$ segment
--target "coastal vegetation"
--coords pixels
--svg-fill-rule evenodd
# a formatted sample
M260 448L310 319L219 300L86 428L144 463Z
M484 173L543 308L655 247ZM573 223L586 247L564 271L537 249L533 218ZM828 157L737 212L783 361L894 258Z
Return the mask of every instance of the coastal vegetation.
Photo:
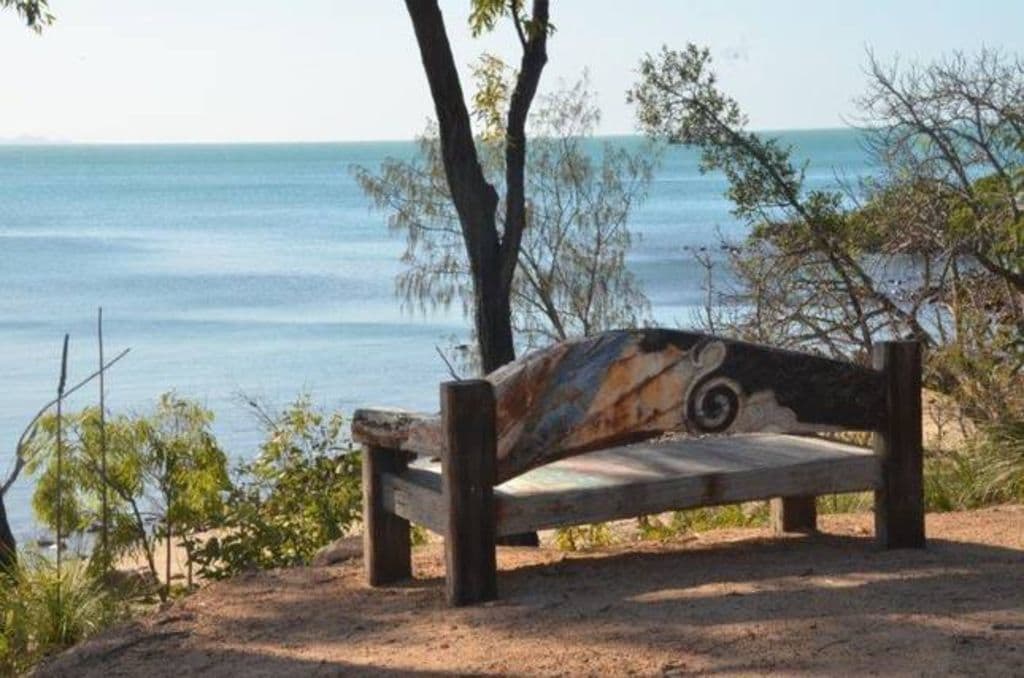
M0 675L17 675L29 670L44 657L69 646L127 617L130 611L126 596L94 573L85 559L76 558L64 562L59 569L52 559L36 553L27 553L12 567L0 569Z
M64 537L57 548L65 554L60 561L34 549L24 549L20 558L0 570L0 672L22 670L52 652L72 644L158 599L162 603L194 590L193 572L206 579L225 578L247 570L306 565L322 546L349 533L359 520L361 501L359 456L350 452L343 416L318 410L305 395L279 412L250 398L246 405L261 422L266 437L253 461L239 462L229 475L227 459L210 430L214 414L196 402L170 393L161 396L149 414L107 416L102 426L98 408L91 407L58 420L56 413L44 416L26 454L28 471L36 480L33 506L40 521ZM187 581L176 587L171 554L184 552ZM148 575L140 578L131 573L140 563ZM58 429L61 433L61 466L57 466ZM162 544L163 563L157 558Z
M194 402L170 393L162 395L150 415L114 416L101 423L100 411L95 406L69 416L65 422L62 467L57 467L58 423L54 414L43 419L29 455L29 470L37 479L33 501L36 516L49 528L70 535L83 534L97 525L108 538L96 542L91 556L98 571L107 572L117 561L141 551L153 582L163 581L156 591L164 602L170 597L171 557L176 543L183 542L191 563L196 533L206 528L224 509L221 493L229 488L226 457L211 432L213 413ZM164 543L165 563L156 562L157 542Z

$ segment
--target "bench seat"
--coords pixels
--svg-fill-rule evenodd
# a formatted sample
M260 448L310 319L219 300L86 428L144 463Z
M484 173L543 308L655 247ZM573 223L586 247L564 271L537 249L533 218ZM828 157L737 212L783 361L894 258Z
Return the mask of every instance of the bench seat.
M652 441L599 450L556 461L527 472L493 488L498 536L660 513L664 511L791 496L810 496L877 489L882 478L879 458L868 449L812 437L774 434L697 437ZM381 479L382 501L385 510L445 535L440 462L420 457L400 474L384 474Z

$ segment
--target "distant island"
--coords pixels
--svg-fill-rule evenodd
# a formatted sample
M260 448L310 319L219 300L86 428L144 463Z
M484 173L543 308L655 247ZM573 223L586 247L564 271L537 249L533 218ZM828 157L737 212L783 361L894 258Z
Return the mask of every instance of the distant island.
M0 145L45 145L68 144L73 143L70 139L56 138L24 134L13 137L0 137Z

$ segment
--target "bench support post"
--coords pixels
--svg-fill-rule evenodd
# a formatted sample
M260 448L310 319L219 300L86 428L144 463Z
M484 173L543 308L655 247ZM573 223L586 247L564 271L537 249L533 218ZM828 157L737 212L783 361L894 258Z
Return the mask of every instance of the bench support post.
M492 385L486 379L444 383L441 387L441 413L445 448L442 455L442 497L447 510L445 542L446 592L448 604L458 606L496 599L496 520L493 493L496 476L496 453L497 447L495 398Z
M817 529L816 496L808 496L786 497L772 499L770 503L772 528L776 534L793 533L814 533Z
M882 473L881 482L875 493L875 528L877 541L883 548L923 548L925 544L924 515L921 384L921 345L917 342L885 342L875 346L873 358L875 368L885 373L886 415L884 423L874 434L875 453L880 457Z
M411 553L410 526L408 521L387 511L382 505L381 484L381 473L400 473L407 468L406 452L375 447L364 447L362 461L363 495L363 560L368 583L373 587L411 578Z

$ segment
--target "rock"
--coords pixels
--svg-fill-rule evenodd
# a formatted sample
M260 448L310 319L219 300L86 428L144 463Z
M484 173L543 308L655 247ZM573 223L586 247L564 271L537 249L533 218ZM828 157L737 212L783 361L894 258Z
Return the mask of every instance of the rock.
M104 576L105 583L110 587L119 591L138 594L155 592L161 583L146 569L139 568L137 569L117 569L107 572Z
M362 541L360 536L342 537L319 549L313 558L311 564L315 567L324 567L337 564L361 556L362 552Z

